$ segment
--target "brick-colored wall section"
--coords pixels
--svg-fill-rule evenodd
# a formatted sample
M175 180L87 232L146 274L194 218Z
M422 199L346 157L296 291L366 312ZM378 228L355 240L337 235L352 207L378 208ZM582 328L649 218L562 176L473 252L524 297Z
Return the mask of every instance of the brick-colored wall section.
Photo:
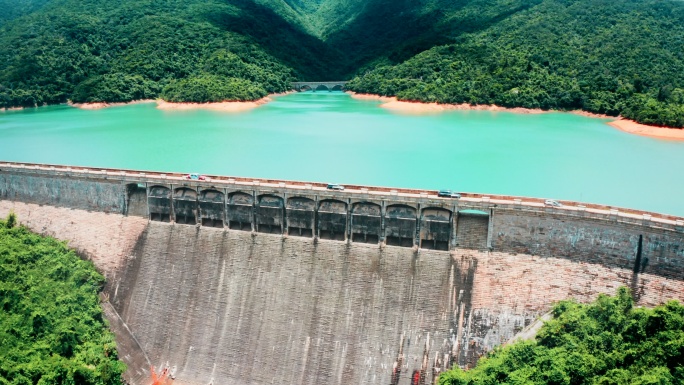
M594 300L599 293L613 294L618 286L632 287L641 306L653 306L674 298L684 302L684 278L681 254L681 233L634 225L613 226L605 221L570 219L548 215L512 214L494 210L492 244L508 252L482 252L460 249L447 253L329 241L314 243L311 239L149 222L141 218L4 201L0 200L0 216L5 217L12 208L19 217L19 221L39 233L69 241L70 245L92 260L108 277L106 292L122 320L114 320L112 311L107 312L122 349L121 356L129 365L128 380L139 385L148 374L145 355L136 350L138 341L154 366L170 366L180 383L311 384L409 384L412 372L422 370L427 384L436 376L431 368L451 366L451 356L462 365L472 365L482 353L510 339L559 300L573 298L585 303ZM639 234L643 237L642 262L634 274ZM398 376L392 374L396 364L401 370Z
M0 217L5 218L12 209L17 214L19 222L37 233L68 241L68 245L93 262L101 273L110 278L126 261L147 224L147 220L139 217L125 217L121 215L87 211L0 200Z
M485 215L458 215L457 230L456 240L458 247L479 250L487 250L487 244L489 217Z
M638 305L652 307L673 299L684 302L684 279L671 279L656 275L645 273L634 275L633 270L562 258L518 254L460 251L454 256L463 265L475 265L469 312L464 315L464 335L461 341L460 363L470 364L485 351L507 341L536 318L550 310L553 304L561 300L571 298L584 303L592 302L601 293L614 295L619 286L631 287L636 295Z
M425 353L432 360L450 355L453 336L451 295L459 290L453 290L452 259L448 252L417 252L409 248L344 243L324 240L314 243L311 239L215 229L152 222L135 251L135 257L119 280L109 282L110 299L138 339L154 365L169 365L179 381L196 383L255 384L391 384L394 366L403 348L403 357L398 384L409 385L412 372L423 369ZM434 379L431 364L425 367L428 384ZM428 337L431 342L426 351Z
M495 251L559 257L579 262L599 264L610 267L616 267L632 270L636 268L640 272L656 274L675 279L684 279L684 232L646 226L592 219L570 218L551 213L509 210L494 210L493 221L492 247ZM640 236L643 237L642 257L638 267L636 257Z

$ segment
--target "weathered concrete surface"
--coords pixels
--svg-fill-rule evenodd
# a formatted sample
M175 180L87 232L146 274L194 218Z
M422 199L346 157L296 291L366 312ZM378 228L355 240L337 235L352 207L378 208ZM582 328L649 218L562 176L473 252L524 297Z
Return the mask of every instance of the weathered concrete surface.
M0 199L27 203L46 204L59 207L123 214L125 209L125 186L119 182L102 179L83 179L74 177L66 178L25 174L17 174L0 172Z
M329 241L314 242L304 238L211 229L151 222L134 253L135 259L118 279L109 283L110 298L155 365L170 365L179 381L198 383L265 384L409 384L414 371L422 372L426 384L436 377L435 368L451 367L452 359L467 367L486 351L507 341L551 308L554 302L571 297L583 302L593 301L599 293L613 294L618 287L635 282L640 289L639 305L652 306L673 298L684 300L684 282L649 274L636 274L631 270L562 258L459 250L451 253L432 251L415 252L411 249ZM402 369L398 376L392 376L395 365Z
M613 294L619 286L631 286L639 305L653 306L671 299L684 300L684 223L681 218L576 205L553 208L509 197L442 200L420 191L372 195L366 190L336 192L269 181L238 185L226 178L193 183L177 175L135 173L118 170L70 170L52 166L10 165L0 171L0 215L5 216L11 207L33 231L63 239L98 266L108 279L106 293L113 306L104 305L123 358L130 365L126 377L133 385L146 383L149 363L170 367L178 382L197 384L409 384L416 373L424 384L431 383L439 371L456 363L467 367L486 351L510 339L562 299L572 298L589 303L600 293ZM120 216L114 212L148 216L153 220ZM400 246L383 247L383 240ZM330 240L313 240L316 235Z
M147 225L147 220L135 217L126 217L121 215L30 204L0 200L0 217L5 218L11 210L16 213L20 223L36 233L68 241L68 246L74 249L82 256L92 261L107 280L116 279L116 275L128 261L139 238ZM144 353L138 346L134 336L116 313L115 309L107 303L107 295L103 295L103 310L112 330L116 336L120 359L129 366L125 377L134 384L144 384L149 378L149 365Z
M110 299L138 339L154 365L170 365L178 380L200 383L257 384L389 384L403 343L402 377L399 383L406 384L413 370L428 369L426 380L432 381L431 368L424 367L423 356L442 358L451 350L450 279L453 263L448 253L436 252L417 253L407 248L389 247L382 250L376 245L349 245L334 241L314 241L304 238L219 230L151 222L134 254L136 258L120 279L109 283ZM431 342L426 352L428 334Z
M479 251L460 249L451 252L415 251L410 248L359 244L325 240L314 243L312 239L160 223L119 215L0 201L0 217L14 209L21 222L37 232L63 239L93 261L109 277L106 292L113 307L105 305L106 315L117 336L121 357L130 367L125 377L135 385L148 381L147 355L154 366L169 366L180 383L215 384L409 384L414 371L422 372L426 384L437 375L433 368L445 369L455 361L464 366L472 365L480 355L512 337L551 308L555 301L570 298L589 303L600 293L613 294L618 286L626 285L638 288L638 304L650 307L674 298L684 301L684 275L672 258L647 264L654 270L635 273L630 263L617 266L615 253L599 253L578 258ZM634 250L625 247L625 259L633 258ZM595 240L590 243L603 250L605 244ZM664 271L657 266L671 266Z
M125 264L148 221L142 218L72 209L0 200L0 217L5 218L12 209L17 215L20 223L36 233L68 241L68 246L74 249L80 254L90 259L107 279L117 272L121 266Z
M576 262L598 263L608 267L616 267L634 271L638 273L650 273L676 279L684 279L684 233L647 225L639 225L587 218L568 218L554 213L508 210L496 210L493 217L492 247L495 251L567 258ZM636 255L641 241L641 256Z

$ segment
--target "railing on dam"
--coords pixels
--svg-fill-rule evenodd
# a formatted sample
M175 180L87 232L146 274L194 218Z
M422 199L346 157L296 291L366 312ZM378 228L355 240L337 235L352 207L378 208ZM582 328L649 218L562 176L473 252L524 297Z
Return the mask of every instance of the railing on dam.
M463 193L460 199L440 198L435 190L401 189L354 185L346 185L344 191L327 190L327 184L307 182L206 175L206 180L187 180L185 174L116 169L5 162L0 164L0 173L100 181L119 184L123 187L124 202L122 210L124 214L146 216L151 220L259 232L367 243L385 243L389 245L440 249L445 250L457 247L481 249L491 247L493 233L491 217L494 211L510 210L621 223L659 228L684 233L684 218L616 207L565 201L561 207L546 207L543 199L509 196Z

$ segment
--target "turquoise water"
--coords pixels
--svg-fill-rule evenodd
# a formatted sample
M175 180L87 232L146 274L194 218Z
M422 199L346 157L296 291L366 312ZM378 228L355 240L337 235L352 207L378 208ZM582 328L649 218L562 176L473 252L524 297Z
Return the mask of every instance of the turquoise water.
M450 188L461 191L566 199L634 208L684 216L684 142L672 142L635 136L610 128L603 120L562 113L532 115L482 111L453 111L428 115L405 115L378 108L379 102L354 100L345 93L311 92L277 97L272 102L248 112L232 113L209 111L160 111L152 104L138 104L92 111L59 106L0 113L0 160L165 171L192 172L238 176L430 189Z

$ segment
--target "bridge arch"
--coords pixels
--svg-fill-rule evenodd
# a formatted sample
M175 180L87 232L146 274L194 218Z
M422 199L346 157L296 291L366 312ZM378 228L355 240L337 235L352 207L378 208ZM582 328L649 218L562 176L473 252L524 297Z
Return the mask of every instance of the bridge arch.
M320 239L327 239L345 241L347 238L347 203L343 201L331 199L325 199L320 201L318 206L317 227L317 234Z
M315 214L316 204L314 200L306 197L294 196L296 197L290 197L287 201L286 211L287 231L288 235L307 237L312 238L314 234Z
M304 81L302 82L295 82L291 83L292 88L297 91L313 90L314 92L317 90L322 90L324 89L329 91L338 90L344 90L346 85L347 81Z
M394 204L386 207L385 214L385 244L395 246L414 247L415 239L417 224L417 212L416 208L405 204Z
M200 219L202 225L211 227L222 228L224 227L224 221L225 211L224 202L225 194L222 192L215 189L206 189L201 191L199 197Z
M148 188L148 208L150 219L151 221L171 222L171 189L165 186L155 185Z
M382 213L381 206L375 203L369 202L359 202L353 204L352 208L351 231L351 238L352 242L356 242L376 244L380 242L381 234L382 219L381 217Z
M265 194L257 196L256 215L256 232L279 234L283 234L285 222L284 224L285 215L284 212L285 207L283 198L279 196L270 194Z
M421 219L420 232L419 237L420 247L426 249L449 250L449 244L452 237L452 211L443 208L433 207L429 207L422 210Z
M173 198L174 202L174 217L176 223L194 225L197 223L198 205L197 197L198 198L197 190L185 187L179 187L174 190Z

